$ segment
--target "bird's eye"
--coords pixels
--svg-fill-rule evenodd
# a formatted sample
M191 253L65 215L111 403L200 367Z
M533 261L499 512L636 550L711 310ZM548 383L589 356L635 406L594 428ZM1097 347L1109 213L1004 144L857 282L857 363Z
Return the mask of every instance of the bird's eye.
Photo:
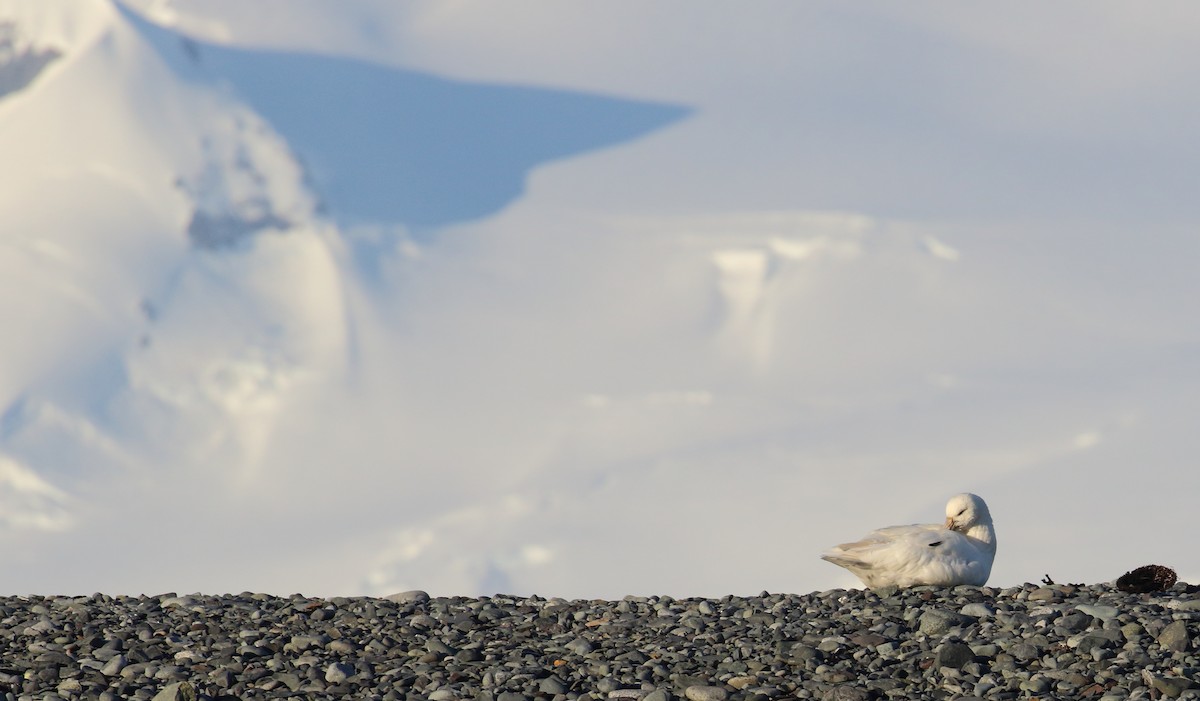
M966 509L964 508L958 512L957 516L961 516L966 513Z

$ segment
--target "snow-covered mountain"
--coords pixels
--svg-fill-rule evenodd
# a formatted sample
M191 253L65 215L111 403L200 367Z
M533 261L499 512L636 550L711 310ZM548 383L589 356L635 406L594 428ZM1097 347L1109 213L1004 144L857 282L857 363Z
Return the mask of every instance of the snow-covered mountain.
M528 170L538 163L630 138L682 116L681 109L560 91L473 84L316 54L242 51L209 45L151 24L126 7L106 0L39 2L4 6L4 101L0 105L6 278L13 291L3 322L10 330L4 380L5 519L11 524L55 531L79 529L102 484L176 479L161 475L195 470L205 484L244 485L260 469L280 410L308 386L356 382L360 316L350 298L387 255L398 255L406 232L489 214L520 194Z
M1152 119L1126 105L1185 98L1113 79L1075 101L1007 81L1030 62L1070 75L1088 62L1052 64L1016 25L983 32L966 17L883 16L769 4L736 19L714 5L687 15L601 3L537 3L500 23L472 3L246 3L89 0L0 0L0 328L5 329L0 376L0 549L10 566L0 581L12 591L258 591L375 594L416 587L444 593L534 592L565 597L815 590L849 582L815 556L825 545L887 523L937 518L946 495L968 488L988 497L999 528L995 581L1109 579L1152 560L1200 574L1186 555L1197 363L1192 205L1165 206L1140 220L1107 197L1127 183L1132 210L1153 200L1134 175L1098 171L1105 149L1131 154L1146 174L1187 168L1163 145L1187 127L1161 118L1155 136L1136 130ZM910 62L869 67L846 56L852 47L925 46ZM1037 109L1020 118L971 92L978 76ZM1108 120L1073 129L1072 116L1103 102ZM1120 17L1105 16L1096 30L1127 39ZM944 66L988 67L959 78Z

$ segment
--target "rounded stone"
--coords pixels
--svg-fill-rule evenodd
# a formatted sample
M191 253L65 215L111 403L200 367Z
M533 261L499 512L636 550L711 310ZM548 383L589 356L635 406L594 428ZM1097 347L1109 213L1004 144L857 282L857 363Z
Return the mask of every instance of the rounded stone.
M1056 589L1046 588L1039 588L1029 593L1028 597L1028 601L1043 602L1061 601L1063 597L1062 593Z
M1157 637L1157 641L1163 648L1172 652L1180 652L1187 651L1191 646L1190 635L1185 621L1181 620L1177 620L1169 624L1161 631Z
M410 604L418 604L430 602L430 597L427 592L420 590L410 590L389 595L383 598L389 601L403 605Z
M957 670L975 659L975 654L969 646L960 642L947 642L940 646L937 651L935 661L936 666L940 668L949 668Z
M1084 613L1096 619L1103 621L1107 621L1116 618L1120 612L1116 607L1105 605L1080 604L1075 607L1077 611Z
M1177 698L1182 695L1184 691L1191 689L1194 686L1191 680L1179 677L1155 677L1152 682L1152 687L1163 695L1169 698Z
M858 687L847 685L842 685L829 688L821 698L825 701L867 701L870 697L866 690Z
M736 676L728 679L725 683L737 690L741 690L756 683L757 679L751 676Z
M725 701L729 693L722 687L703 685L693 685L687 687L684 694L688 701Z
M568 686L560 678L553 676L543 678L539 684L539 692L553 696L553 695L564 694L568 690Z
M968 625L975 620L956 612L942 609L930 609L921 614L919 621L919 631L927 635L942 635L954 628Z
M339 684L346 681L350 677L354 675L356 671L352 665L342 662L335 662L328 665L325 672L324 677L325 681L334 684Z
M986 604L977 602L965 604L960 610L960 614L977 618L989 618L994 615L995 611L992 607Z

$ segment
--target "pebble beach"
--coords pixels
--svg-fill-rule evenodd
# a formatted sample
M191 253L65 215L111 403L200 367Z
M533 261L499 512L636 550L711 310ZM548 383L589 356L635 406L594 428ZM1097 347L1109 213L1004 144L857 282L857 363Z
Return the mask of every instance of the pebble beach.
M259 594L0 598L0 698L7 701L75 699L416 699L432 701L781 701L789 699L1085 699L1200 698L1200 587L1180 583L1149 595L1125 593L1110 585L1029 584L1010 588L973 587L852 590L714 598L629 597L614 601L505 596L478 598L434 597L410 591L385 599L284 597Z

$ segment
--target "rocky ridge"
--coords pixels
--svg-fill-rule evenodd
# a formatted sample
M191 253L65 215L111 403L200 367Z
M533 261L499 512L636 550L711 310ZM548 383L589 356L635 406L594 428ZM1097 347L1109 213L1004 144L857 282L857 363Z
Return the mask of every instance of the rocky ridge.
M123 699L153 700L302 698L417 699L432 701L583 701L605 699L643 701L781 701L788 699L1083 699L1199 698L1200 588L1181 583L1155 594L1129 594L1108 585L1026 585L1011 588L969 587L869 591L835 590L804 595L778 594L710 599L657 596L598 601L512 596L431 598L423 592L409 592L384 599L281 597L259 594L0 598L0 700Z

